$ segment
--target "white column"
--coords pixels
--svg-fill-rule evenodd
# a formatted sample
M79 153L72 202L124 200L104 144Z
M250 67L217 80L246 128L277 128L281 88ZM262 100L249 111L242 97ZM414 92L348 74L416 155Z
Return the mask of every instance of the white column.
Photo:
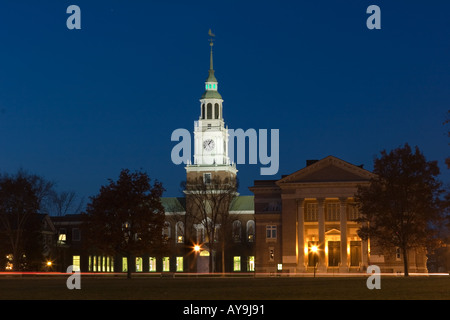
M348 261L347 244L348 246L347 239L347 216L346 212L347 206L346 204L347 198L340 198L340 252L341 264L339 268L340 273L341 272L347 272L348 270Z
M324 203L325 199L323 198L319 198L317 199L318 203L318 226L319 244L319 248L318 255L319 259L318 266L318 271L320 272L324 272L326 271L325 250L325 224L324 207Z
M297 272L304 272L305 270L305 263L304 240L304 198L299 198L301 199L297 199L297 239L297 247L298 257Z

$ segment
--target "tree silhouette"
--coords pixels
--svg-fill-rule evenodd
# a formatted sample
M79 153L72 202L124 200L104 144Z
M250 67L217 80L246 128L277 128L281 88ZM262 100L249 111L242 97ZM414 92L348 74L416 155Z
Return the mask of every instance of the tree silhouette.
M189 179L182 183L186 197L186 212L187 218L192 224L196 224L201 226L204 232L205 244L210 253L209 258L209 272L216 272L216 258L215 253L220 249L222 253L222 272L225 272L225 255L226 243L231 239L231 225L233 218L230 214L230 207L233 201L237 197L238 183L237 178L223 178L216 176L207 181L201 177Z
M36 190L28 177L18 173L16 176L3 176L0 180L0 216L1 226L0 230L4 234L12 254L12 267L15 272L21 268L19 262L23 255L23 252L26 241L26 233L27 223L31 217L37 215L39 208L39 200Z
M161 183L156 181L151 185L151 180L146 173L138 172L132 173L127 169L123 169L116 183L110 179L108 186L102 186L98 195L91 198L91 202L87 206L86 215L86 221L89 243L102 253L123 255L127 257L127 277L131 279L131 259L133 255L144 254L150 252L160 252L165 246L162 232L165 218L162 204L160 199L163 193L164 189Z
M361 216L358 220L363 224L358 233L363 240L369 238L382 247L388 248L397 247L401 249L403 260L405 276L408 276L408 250L415 247L425 247L434 234L430 224L442 220L442 210L440 197L443 191L441 188L442 184L437 178L439 174L439 168L436 161L427 161L417 146L413 152L409 144L393 150L389 153L383 150L380 158L376 158L374 162L374 172L377 176L371 179L369 186L360 186L355 197L359 205Z

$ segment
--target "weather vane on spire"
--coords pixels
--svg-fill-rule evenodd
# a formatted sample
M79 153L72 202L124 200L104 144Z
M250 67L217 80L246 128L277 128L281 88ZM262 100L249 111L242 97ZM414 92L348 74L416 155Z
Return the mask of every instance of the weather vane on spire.
M213 42L214 40L215 34L212 33L211 29L210 28L208 34L210 37L209 41L210 43L211 48L213 46Z
M211 48L210 55L210 70L213 70L213 43L215 35L216 34L213 34L210 28L208 34L210 37L209 41L210 43Z

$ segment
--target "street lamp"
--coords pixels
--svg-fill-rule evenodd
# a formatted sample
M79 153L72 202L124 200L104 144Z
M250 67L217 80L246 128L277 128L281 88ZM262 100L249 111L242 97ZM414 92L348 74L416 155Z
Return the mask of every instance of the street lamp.
M314 277L315 279L316 271L316 257L318 249L319 248L315 245L311 246L311 251L313 254L314 273Z
M54 263L50 260L48 260L45 262L46 268L47 266L47 271L51 271L53 264Z

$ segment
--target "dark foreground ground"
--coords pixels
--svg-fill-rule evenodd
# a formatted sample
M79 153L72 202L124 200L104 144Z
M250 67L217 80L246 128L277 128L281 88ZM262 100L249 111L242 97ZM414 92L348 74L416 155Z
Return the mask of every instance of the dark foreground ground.
M381 289L369 290L366 285L367 277L305 278L286 277L280 278L181 278L138 277L129 279L121 277L94 277L81 275L80 281L81 289L69 290L66 285L67 276L39 277L0 277L0 300L13 299L38 299L42 300L55 299L62 300L66 299L137 300L280 300L356 299L363 300L383 299L385 300L428 299L450 300L450 276L412 276L408 278L389 276L381 276Z

